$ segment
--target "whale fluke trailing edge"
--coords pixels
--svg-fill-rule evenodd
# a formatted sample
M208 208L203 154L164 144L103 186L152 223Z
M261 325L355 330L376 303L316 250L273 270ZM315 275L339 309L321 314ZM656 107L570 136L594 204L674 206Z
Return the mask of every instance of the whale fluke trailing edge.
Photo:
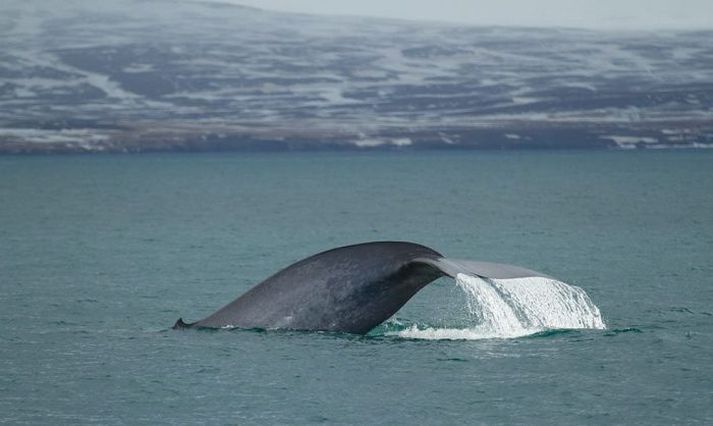
M173 329L198 328L247 328L327 331L365 334L395 314L408 300L429 283L443 276L455 277L460 274L499 279L534 277L550 277L541 273L513 265L445 258L433 249L415 243L386 241L365 243L336 248L308 257L285 268L258 284L236 299L209 316L194 323L185 323L181 317L174 325Z

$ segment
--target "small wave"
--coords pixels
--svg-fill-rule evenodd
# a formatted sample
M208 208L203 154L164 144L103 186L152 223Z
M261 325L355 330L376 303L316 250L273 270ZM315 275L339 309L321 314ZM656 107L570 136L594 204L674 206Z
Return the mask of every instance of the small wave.
M574 335L575 336L580 335L580 329L547 329L527 336L527 337L535 339L538 338L548 338L562 336L570 336Z
M628 333L643 333L642 329L631 327L627 328L612 329L607 331L608 332L603 335L608 336L615 336L619 334Z

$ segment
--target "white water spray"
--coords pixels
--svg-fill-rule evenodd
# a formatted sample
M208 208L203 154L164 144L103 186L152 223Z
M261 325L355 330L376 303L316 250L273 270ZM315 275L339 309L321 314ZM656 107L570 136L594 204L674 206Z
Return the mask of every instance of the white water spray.
M511 279L485 279L459 273L456 278L457 285L465 292L469 315L474 323L473 327L462 329L437 329L431 328L421 329L416 326L396 333L402 337L428 339L462 339L509 338L524 336L550 329L606 329L599 310L582 289L550 278L534 277Z

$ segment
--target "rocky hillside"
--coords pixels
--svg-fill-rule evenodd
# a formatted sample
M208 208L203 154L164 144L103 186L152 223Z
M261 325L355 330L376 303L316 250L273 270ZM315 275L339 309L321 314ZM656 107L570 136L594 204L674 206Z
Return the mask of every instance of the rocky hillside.
M115 152L233 150L477 148L626 148L713 147L713 32L600 32L566 29L489 28L362 18L321 17L271 12L239 6L185 1L3 0L0 11L0 153L111 151Z

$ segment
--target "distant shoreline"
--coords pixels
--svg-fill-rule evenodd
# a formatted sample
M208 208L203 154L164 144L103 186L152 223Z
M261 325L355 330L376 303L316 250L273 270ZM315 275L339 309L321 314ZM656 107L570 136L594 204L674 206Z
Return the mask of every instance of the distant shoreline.
M371 130L371 133L348 131L338 128L261 127L254 125L224 125L213 128L206 125L143 123L131 126L123 125L71 128L61 128L39 125L35 128L0 129L0 155L76 154L97 153L201 152L373 151L466 150L512 150L647 149L698 149L713 148L713 124L702 120L673 122L611 123L513 122L491 123L487 126L465 126L447 129L426 127L406 129L396 128Z

